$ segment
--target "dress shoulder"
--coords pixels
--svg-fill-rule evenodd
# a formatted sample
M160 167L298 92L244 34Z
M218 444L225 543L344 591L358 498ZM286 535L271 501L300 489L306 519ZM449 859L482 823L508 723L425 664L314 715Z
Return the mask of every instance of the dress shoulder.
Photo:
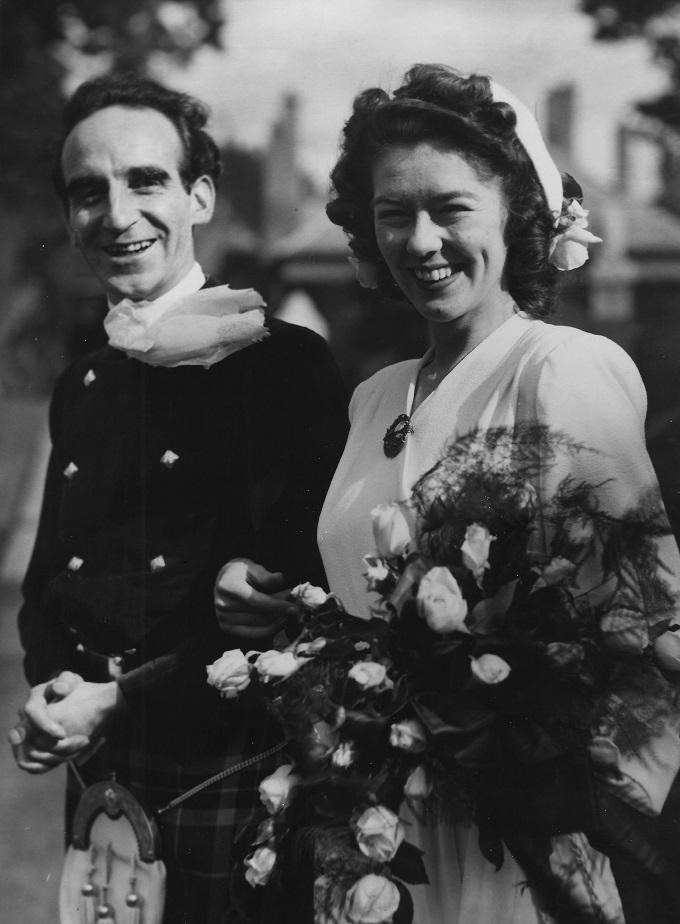
M628 414L643 423L647 405L646 392L639 372L633 360L623 348L608 338L570 327L536 322L528 331L529 342L526 346L527 360L524 378L536 395L537 403L554 409L559 406L572 408L575 415L595 421L602 416L614 412Z
M354 420L359 411L372 404L377 405L385 394L389 394L409 380L421 360L411 359L392 364L378 371L362 382L355 388L350 401L350 421Z

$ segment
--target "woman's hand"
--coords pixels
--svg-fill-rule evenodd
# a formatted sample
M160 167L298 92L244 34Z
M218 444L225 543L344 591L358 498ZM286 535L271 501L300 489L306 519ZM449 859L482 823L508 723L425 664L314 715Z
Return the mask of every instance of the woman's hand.
M282 627L288 614L298 612L290 600L290 590L286 589L283 574L279 572L270 572L263 566L244 558L230 560L218 573L215 585L215 610L220 629L230 635L249 640L266 638L274 634Z

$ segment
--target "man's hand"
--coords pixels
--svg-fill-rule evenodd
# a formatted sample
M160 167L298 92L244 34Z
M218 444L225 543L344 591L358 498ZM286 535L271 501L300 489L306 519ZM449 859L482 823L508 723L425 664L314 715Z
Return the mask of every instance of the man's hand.
M229 561L218 573L215 586L215 608L219 626L224 632L240 638L255 640L271 636L283 626L287 614L297 612L289 597L289 590L285 588L284 576L279 572L272 573L262 566L247 559L241 558Z
M64 672L52 681L33 687L26 704L19 712L19 722L8 735L18 767L30 773L44 773L77 755L88 747L93 739L100 735L118 702L118 687L115 682L101 683L86 682L78 674Z

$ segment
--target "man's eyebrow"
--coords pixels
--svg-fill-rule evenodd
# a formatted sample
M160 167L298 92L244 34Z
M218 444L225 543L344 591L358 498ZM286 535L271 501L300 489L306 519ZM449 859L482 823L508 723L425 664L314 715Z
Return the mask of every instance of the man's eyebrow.
M170 179L170 174L164 169L160 167L151 165L145 165L143 166L133 167L128 170L127 175L129 183L138 184L166 184Z
M71 197L86 190L99 190L107 188L108 184L105 178L94 174L83 174L83 175L75 177L66 184L66 193Z

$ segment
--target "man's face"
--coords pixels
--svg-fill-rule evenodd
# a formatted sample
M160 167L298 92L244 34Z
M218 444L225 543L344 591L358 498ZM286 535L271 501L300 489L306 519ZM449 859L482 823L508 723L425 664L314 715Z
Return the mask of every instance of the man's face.
M83 255L112 302L127 298L137 301L156 298L176 285L190 269L194 260L193 226L211 220L214 202L214 187L209 177L200 177L187 190L179 176L183 152L181 140L172 122L155 109L112 106L100 110L77 124L67 137L62 154L62 169L68 196L68 220L73 242Z

